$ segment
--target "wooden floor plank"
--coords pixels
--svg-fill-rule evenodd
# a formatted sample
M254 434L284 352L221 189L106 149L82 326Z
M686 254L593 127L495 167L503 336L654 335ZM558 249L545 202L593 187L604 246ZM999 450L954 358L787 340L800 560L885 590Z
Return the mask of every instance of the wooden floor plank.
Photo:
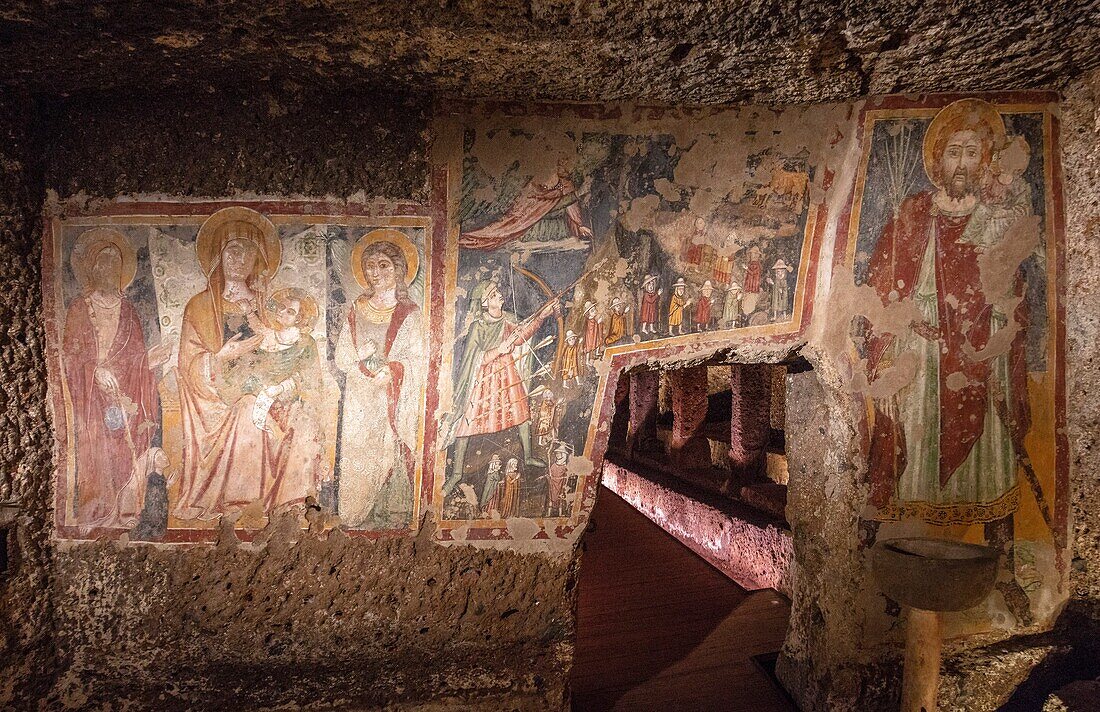
M751 657L777 651L782 644L789 616L789 601L772 590L746 592L610 491L601 488L592 517L594 528L585 534L578 589L577 635L572 682L574 711L591 712L606 710L721 710L725 712L792 712L792 707Z

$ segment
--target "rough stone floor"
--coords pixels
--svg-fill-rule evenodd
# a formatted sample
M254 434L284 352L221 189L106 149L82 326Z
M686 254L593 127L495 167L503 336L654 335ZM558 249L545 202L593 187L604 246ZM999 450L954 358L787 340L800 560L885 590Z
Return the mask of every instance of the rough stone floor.
M794 710L754 658L780 650L789 617L789 602L773 590L746 592L602 485L588 531L580 571L576 653L572 678L574 711L589 712L604 710L707 710L767 712Z

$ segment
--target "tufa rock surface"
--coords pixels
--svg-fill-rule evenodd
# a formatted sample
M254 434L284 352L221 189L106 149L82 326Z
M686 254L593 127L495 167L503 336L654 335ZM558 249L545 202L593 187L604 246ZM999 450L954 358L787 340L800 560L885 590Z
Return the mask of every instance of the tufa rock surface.
M606 0L579 3L565 0L361 3L350 0L257 0L212 4L195 0L119 3L71 0L50 3L16 0L0 11L0 83L43 93L114 90L130 92L150 86L239 83L257 91L281 79L303 84L326 83L338 94L352 85L372 85L383 103L396 85L418 92L485 98L581 101L638 100L662 103L787 103L836 101L868 94L957 90L973 91L1061 86L1072 75L1100 65L1095 3L1087 1L987 0L962 4L931 3L750 1Z

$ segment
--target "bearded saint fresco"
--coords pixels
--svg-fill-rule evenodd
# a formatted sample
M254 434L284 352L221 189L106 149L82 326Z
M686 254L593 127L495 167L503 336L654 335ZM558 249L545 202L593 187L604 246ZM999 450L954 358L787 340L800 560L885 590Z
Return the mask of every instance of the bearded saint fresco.
M1021 477L1028 477L1041 510L1048 507L1023 442L1033 423L1028 391L1027 337L1030 319L1023 263L1033 252L1022 229L1034 224L1029 190L1023 186L1020 137L1007 137L1004 119L990 103L972 99L949 104L929 123L923 142L924 167L929 187L905 196L874 241L864 279L886 306L909 303L919 315L905 328L869 327L864 344L869 383L905 362L913 372L912 380L895 394L874 398L869 450L873 505L879 522L913 518L932 525L982 525L986 542L1006 553L1006 569L1015 574L1012 540L1021 499ZM1031 620L1028 599L1015 577L998 585L1008 608L1024 625ZM1001 293L991 293L990 265L1012 258Z
M89 527L112 526L140 511L140 503L119 499L132 477L140 477L139 464L159 427L159 402L154 371L168 359L170 351L162 346L147 350L145 335L136 310L125 294L136 272L136 253L126 237L116 230L103 228L86 231L77 240L71 255L71 266L82 291L69 305L65 319L62 349L66 386L71 399L76 452L75 516L78 523Z

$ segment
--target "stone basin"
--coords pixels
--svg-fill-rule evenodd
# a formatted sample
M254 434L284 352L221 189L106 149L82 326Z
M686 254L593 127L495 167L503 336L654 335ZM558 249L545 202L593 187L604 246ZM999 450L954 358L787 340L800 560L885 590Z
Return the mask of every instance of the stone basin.
M935 538L896 538L880 542L873 547L871 554L872 571L882 592L899 604L924 610L941 612L965 610L981 603L990 592L997 576L999 553L991 547Z

